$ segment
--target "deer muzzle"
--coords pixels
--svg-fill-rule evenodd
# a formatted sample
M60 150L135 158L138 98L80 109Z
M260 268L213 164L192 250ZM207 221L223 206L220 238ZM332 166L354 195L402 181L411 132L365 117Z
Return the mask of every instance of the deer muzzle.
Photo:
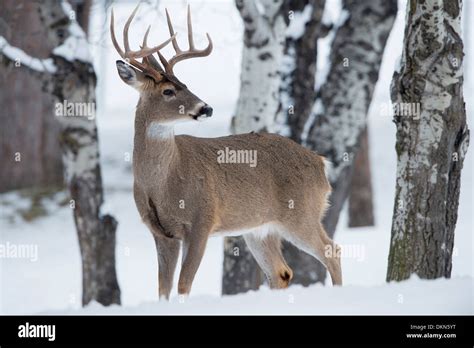
M200 115L204 115L208 117L211 117L213 112L213 108L206 104L200 109L199 113Z

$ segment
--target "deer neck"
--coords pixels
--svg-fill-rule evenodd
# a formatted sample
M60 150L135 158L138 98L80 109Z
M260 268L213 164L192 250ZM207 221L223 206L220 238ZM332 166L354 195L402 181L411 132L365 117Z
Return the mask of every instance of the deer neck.
M176 161L179 155L175 140L174 129L173 124L165 124L154 121L150 121L141 113L137 111L135 122L134 150L133 159L134 174L138 180L147 178L151 175L155 175L164 180L167 176L170 169Z

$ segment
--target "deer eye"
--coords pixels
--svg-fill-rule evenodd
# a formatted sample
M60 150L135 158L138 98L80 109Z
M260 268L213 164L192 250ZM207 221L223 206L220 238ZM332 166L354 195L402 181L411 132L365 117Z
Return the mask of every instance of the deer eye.
M170 96L176 95L175 94L175 93L173 89L166 89L162 91L163 95Z

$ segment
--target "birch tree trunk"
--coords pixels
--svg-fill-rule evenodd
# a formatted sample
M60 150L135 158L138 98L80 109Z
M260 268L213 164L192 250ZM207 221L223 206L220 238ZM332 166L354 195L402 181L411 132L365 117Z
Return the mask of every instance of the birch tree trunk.
M106 305L120 302L120 293L115 270L115 233L117 222L112 216L100 214L103 198L97 130L95 120L95 92L96 78L87 48L87 42L84 33L75 20L75 13L67 1L55 2L37 3L42 23L47 33L45 40L49 47L54 47L49 58L43 59L29 56L19 48L11 46L4 37L0 37L0 53L7 64L13 64L18 60L22 61L21 66L31 72L31 78L40 79L45 87L56 99L55 110L50 110L51 116L56 118L61 127L60 138L65 175L71 198L70 205L73 211L80 247L82 260L83 290L82 300L83 306L93 300ZM68 105L65 109L60 106ZM71 106L73 113L69 112Z
M253 131L268 131L272 129L279 104L279 95L280 81L279 72L282 59L286 25L283 10L283 0L262 0L258 2L262 7L257 7L257 2L252 0L236 0L236 6L240 13L244 24L244 45L242 55L241 84L235 113L232 123L232 129L234 133L245 133Z
M407 279L413 272L422 278L451 277L452 254L460 188L460 179L463 162L468 146L469 138L463 94L463 44L461 36L461 0L435 0L423 2L410 0L407 7L407 18L400 70L393 75L391 95L396 110L403 106L412 112L403 114L395 113L397 166L396 192L387 277L387 281Z
M252 0L236 0L236 6L239 11L244 23L244 45L242 55L241 85L235 113L232 123L232 133L244 133L252 131L269 131L273 129L274 121L279 105L279 94L280 82L279 71L282 60L286 26L283 9L283 0L263 0L259 2L261 8L257 7L257 3ZM263 274L246 245L242 237L227 237L224 242L224 259L222 289L224 295L234 294L257 289L263 280Z
M371 175L371 166L369 152L369 146L368 127L366 127L361 136L360 145L354 161L354 171L349 189L348 214L349 216L348 227L360 227L373 226L374 222Z

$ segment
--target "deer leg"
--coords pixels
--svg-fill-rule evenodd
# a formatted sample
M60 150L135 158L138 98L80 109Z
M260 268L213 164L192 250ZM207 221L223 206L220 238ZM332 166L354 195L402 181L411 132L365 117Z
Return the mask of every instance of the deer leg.
M316 230L308 228L302 228L298 231L290 234L291 233L286 234L285 238L301 250L309 254L319 260L326 268L330 274L333 285L342 285L342 274L340 258L341 248L328 237L324 228L319 221L316 225Z
M246 243L251 252L258 264L265 274L272 289L287 288L293 276L293 272L289 267L283 257L281 249L281 240L279 236L275 235L267 235L266 237L262 238L252 233L248 233L243 236Z
M186 236L183 241L183 250L182 263L178 285L178 293L181 295L188 295L191 289L193 280L201 262L207 242L207 233L202 233L195 231L197 233Z
M158 260L159 298L162 299L168 300L173 284L173 280L179 254L180 242L179 240L155 234L153 234L155 242Z
M180 242L177 238L172 238L173 234L165 231L161 225L154 206L152 206L143 217L143 220L151 232L155 241L158 261L158 276L159 298L162 299L168 300L173 284L173 280L179 254Z

